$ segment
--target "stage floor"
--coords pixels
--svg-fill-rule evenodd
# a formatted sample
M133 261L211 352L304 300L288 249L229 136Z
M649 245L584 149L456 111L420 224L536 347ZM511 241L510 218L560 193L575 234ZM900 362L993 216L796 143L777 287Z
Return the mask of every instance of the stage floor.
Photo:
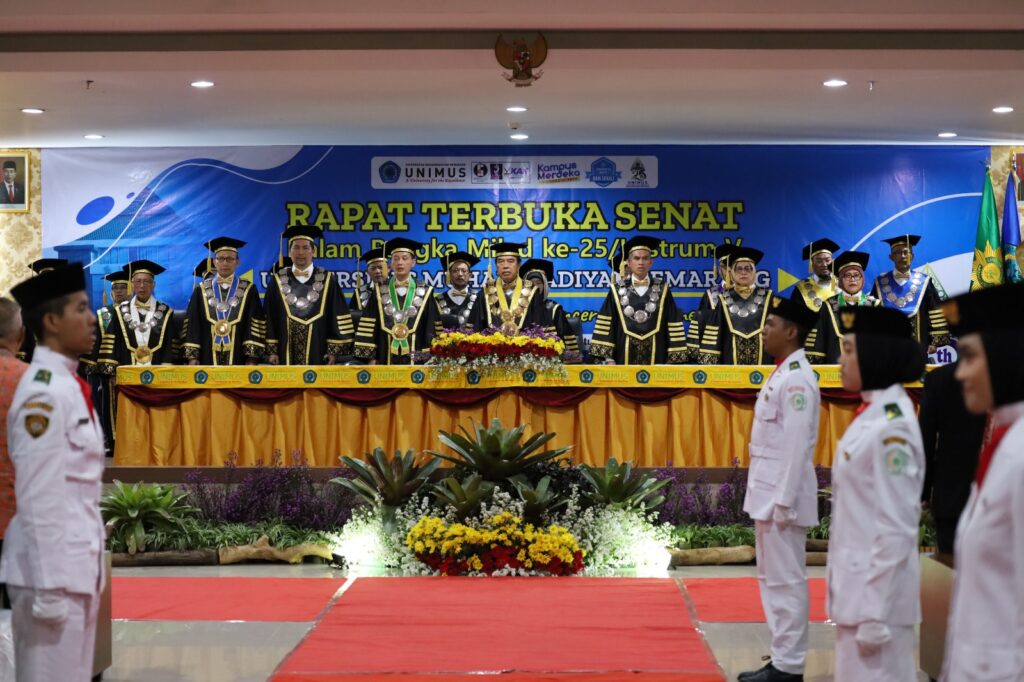
M345 665L333 666L341 674L289 676L318 658L308 655L347 627L367 633L386 625L373 608L389 586L381 581L395 580L396 591L424 595L431 579L358 579L349 582L344 573L321 566L248 565L231 567L183 567L114 569L114 664L103 679L108 682L140 681L247 682L265 681L369 679L365 674L344 673ZM764 622L705 622L729 617L707 611L700 604L710 578L743 579L723 581L756 601L756 591L748 589L755 567L691 567L670 571L664 581L621 580L625 593L648 599L659 628L650 628L649 656L628 656L629 648L606 647L602 654L608 667L640 661L645 672L629 674L629 679L661 680L679 662L674 643L693 652L693 673L672 680L733 680L739 672L759 667L771 641ZM832 679L833 628L825 623L811 622L806 680L822 682ZM218 587L212 579L224 579L224 591L266 588L266 593L283 593L278 598L254 596L259 605L221 595L222 607L209 605L203 595ZM482 660L464 654L472 647L472 636L465 632L437 645L463 652L448 663L454 668L472 669ZM563 667L561 675L529 674L529 679L617 679L623 675L574 674L567 671L580 661L547 659L544 669ZM401 617L408 622L437 607L430 596L399 600L417 602ZM170 610L163 611L159 598L145 600L144 593L161 583L181 592L178 600L163 598ZM499 648L489 653L495 662L515 665L517 651ZM624 592L596 582L597 594L620 602ZM407 632L380 645L401 647L418 629L406 622ZM759 620L756 604L732 612L737 619ZM615 622L617 631L632 628L634 639L647 624ZM536 591L538 597L552 599L556 579ZM544 628L543 604L524 605L538 615L538 629ZM821 592L820 580L812 587L812 622ZM809 568L811 578L823 578L824 568ZM412 680L410 661L398 680ZM373 680L385 679L379 673L395 667L384 662ZM495 681L527 679L519 675L503 675ZM353 652L336 660L359 663ZM183 581L135 580L131 579L190 578ZM282 588L281 579L300 579ZM419 637L418 646L425 647L430 638ZM450 592L453 582L438 583ZM231 578L264 579L231 582ZM571 615L575 604L563 604ZM509 595L502 586L497 598ZM376 659L367 655L361 665ZM343 585L344 593L331 597ZM598 659L591 670L602 666Z

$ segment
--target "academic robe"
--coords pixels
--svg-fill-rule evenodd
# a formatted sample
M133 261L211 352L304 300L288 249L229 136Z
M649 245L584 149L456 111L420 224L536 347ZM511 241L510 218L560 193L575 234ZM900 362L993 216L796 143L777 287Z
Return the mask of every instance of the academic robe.
M838 279L835 275L831 275L829 279L824 284L820 283L814 274L801 280L795 285L791 296L792 300L802 300L807 307L817 312L821 309L824 302L837 295L841 290Z
M561 338L565 345L564 353L572 353L576 357L580 357L580 350L577 336L573 331L569 324L567 315L561 304L554 301L549 298L545 302L545 307L551 318L555 332Z
M479 332L491 327L505 327L510 334L532 326L540 326L551 333L557 333L543 300L529 280L516 280L522 283L519 301L512 300L515 292L515 284L507 289L498 286L496 279L485 284L481 294L475 301L468 317L468 323ZM498 299L498 295L503 295L508 303L508 321L503 318L505 311Z
M413 296L408 305L403 308L405 298L395 291L400 304L396 306L390 301L390 286L376 288L360 320L356 335L354 357L366 360L374 360L381 365L403 365L416 364L415 353L428 350L434 337L441 329L440 316L433 294L433 288L413 277L407 284Z
M612 359L618 364L639 365L683 363L688 359L684 318L676 305L669 286L652 277L650 285L642 295L637 293L630 279L612 284L597 317L589 353L597 362Z
M145 365L160 365L173 364L177 349L177 330L172 317L173 310L166 304L151 297L149 304L154 307L153 326L144 334L137 334L134 328L130 306L132 299L123 302L113 307L113 314L108 326L102 335L96 361L96 372L106 375L115 375L118 366Z
M840 313L843 307L862 306L879 306L881 301L862 292L851 299L843 292L825 301L820 309L818 322L808 335L805 344L805 348L809 361L813 364L838 364L841 353L843 335L840 330Z
M918 271L911 271L909 279L900 285L892 271L877 276L872 294L881 301L883 305L899 310L909 317L916 337L924 350L931 346L937 348L949 344L950 338L948 324L941 310L941 300L935 285L930 276Z
M747 298L740 296L734 288L722 294L719 305L707 312L702 328L697 360L699 364L748 365L772 364L773 359L764 349L761 334L764 326L773 292L769 288L755 287Z
M310 276L304 284L295 277L291 267L280 268L269 277L264 302L266 321L266 355L277 355L281 365L324 365L328 356L338 357L351 353L354 333L352 318L342 292L333 274L318 266L313 266Z
M469 324L470 314L476 301L481 295L481 289L467 289L467 295L462 298L461 302L457 302L450 296L451 290L443 292L435 292L434 297L438 310L441 315L451 315L457 318L459 327L462 328Z
M230 288L221 287L216 276L205 279L195 287L186 312L184 325L183 361L198 360L201 365L243 365L261 358L265 349L266 322L256 288L249 281L233 277Z

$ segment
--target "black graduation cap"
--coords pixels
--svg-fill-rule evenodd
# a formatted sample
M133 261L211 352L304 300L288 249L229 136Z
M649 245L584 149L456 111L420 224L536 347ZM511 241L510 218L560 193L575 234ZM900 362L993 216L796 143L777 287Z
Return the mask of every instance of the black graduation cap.
M457 251L440 258L442 265L447 272L454 264L461 262L466 263L469 268L472 268L479 263L479 258L477 258L464 251Z
M274 273L275 272L282 268L289 268L293 265L292 260L289 256L284 256L278 261L276 259L268 269L268 272Z
M123 269L108 274L104 276L105 280L112 283L126 283L130 281L127 271Z
M912 326L907 316L897 309L881 306L854 306L841 308L839 312L840 324L844 333L864 334L904 339L913 339L914 335Z
M529 278L532 273L539 272L544 276L547 282L554 282L554 266L553 262L543 259L529 259L521 265L520 270L522 277Z
M213 253L223 250L228 250L236 252L247 244L247 242L229 237L221 236L208 241L204 246Z
M912 247L917 245L921 238L919 235L906 234L900 236L881 240L890 245L890 249L902 246Z
M729 265L731 266L738 262L745 260L750 261L756 265L763 258L764 254L762 251L750 247L742 246L735 246L729 256Z
M715 259L719 261L723 259L727 259L734 251L737 247L737 244L728 243L724 243L715 247L714 255Z
M521 251L526 249L527 245L522 243L506 242L496 242L490 244L489 249L490 256L494 258L505 255L514 256L521 259Z
M383 247L366 250L360 258L361 261L368 264L378 260L385 260Z
M796 298L785 298L773 295L769 309L769 314L784 318L806 329L814 327L818 321L819 313L809 308L803 301L802 297Z
M835 272L839 273L844 269L851 266L859 266L862 270L866 270L870 258L869 253L849 250L844 252L834 260L833 264Z
M212 271L209 260L210 259L204 258L197 264L194 270L193 275L195 277L203 278Z
M987 331L1024 328L1024 316L1020 315L1024 308L1024 283L1016 283L981 289L958 296L941 304L942 310L948 322L952 333L959 336Z
M807 245L803 247L802 254L802 259L810 261L816 255L823 252L827 252L831 254L838 250L841 246L829 239L819 239L811 242Z
M653 257L655 251L659 248L662 240L646 236L635 236L627 241L623 248L627 258L631 255L634 250L643 249L650 251Z
M11 289L11 295L24 310L29 311L48 301L70 294L85 290L85 276L83 267L81 263L70 263L46 270L22 282Z
M388 240L383 247L383 253L386 258L390 258L394 253L407 252L411 254L415 257L416 253L423 245L422 243L408 238L399 237Z
M623 253L622 251L616 251L609 256L608 263L610 267L613 271L620 271L622 267L624 262Z
M155 277L166 271L165 268L152 261L144 259L129 262L125 267L127 274L131 277L138 273L148 273Z
M59 258L41 258L31 263L30 267L37 275L50 270L70 264L67 259Z
M306 239L313 243L323 237L323 229L312 225L296 225L288 227L282 234L282 237L287 240L288 244L297 239Z

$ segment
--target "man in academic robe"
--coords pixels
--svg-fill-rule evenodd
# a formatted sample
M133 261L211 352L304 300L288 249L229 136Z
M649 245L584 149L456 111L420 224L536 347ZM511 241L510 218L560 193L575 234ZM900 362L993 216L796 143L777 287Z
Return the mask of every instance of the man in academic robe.
M520 330L533 326L548 328L552 326L551 320L543 301L532 283L520 278L521 252L527 247L524 243L500 242L489 245L489 253L494 262L498 277L485 282L482 292L471 309L468 321L478 332L493 327L500 327L505 334L516 335Z
M369 281L364 283L361 277L357 280L357 284L349 303L350 310L363 312L374 294L374 290L388 281L389 276L387 260L384 256L383 248L375 248L367 251L361 256L360 261L366 264L366 276Z
M449 287L446 292L435 292L434 296L440 314L454 316L460 329L464 328L468 325L469 315L474 305L481 294L479 289L471 289L471 269L478 264L479 259L462 250L441 257L440 261L444 269Z
M810 275L797 283L792 294L792 298L801 298L806 306L817 312L821 309L823 303L837 294L840 290L840 284L836 276L833 272L833 253L839 249L839 245L828 239L819 239L805 246L802 252L802 258L809 263Z
M719 305L708 311L702 326L697 360L699 364L746 365L770 364L773 360L763 346L762 332L773 294L771 288L756 286L756 265L763 257L763 252L746 246L737 246L730 255L730 276L734 287L721 295Z
M415 353L428 350L433 339L440 329L440 317L433 295L433 287L413 275L412 270L417 261L416 253L424 245L404 237L388 240L384 247L384 254L390 261L392 275L387 283L376 288L360 320L356 335L354 356L371 364L390 365L407 365L416 363Z
M687 331L687 353L688 361L693 362L697 359L701 335L701 329L708 312L717 308L721 295L732 287L729 272L729 257L736 245L729 243L723 243L715 247L713 265L713 284L702 295L697 308L689 317L690 322Z
M570 357L575 359L580 357L579 342L569 323L567 314L561 304L549 298L550 285L554 282L554 265L551 261L543 259L530 259L522 264L521 269L524 279L531 282L535 288L539 290L539 294L551 319L552 325L548 328L549 332L557 334L565 344L565 353Z
M858 306L877 306L881 302L864 291L865 281L865 272L870 256L866 252L846 251L834 260L834 265L841 289L838 294L824 301L820 308L818 323L807 338L806 353L811 364L837 364L840 356L843 336L840 330L839 311L843 308Z
M30 267L34 274L38 275L68 264L68 260L61 258L41 258L31 263ZM35 338L31 332L27 332L17 353L17 359L27 363L31 363L32 357L36 342Z
M255 364L262 357L265 347L266 324L257 291L251 282L237 277L236 272L240 262L239 250L246 242L228 237L219 237L206 243L206 248L213 254L214 276L206 277L195 287L186 312L183 356L188 365L232 365Z
M607 364L647 365L685 362L687 358L685 327L682 314L676 305L669 286L650 274L655 252L661 241L650 237L638 236L626 242L623 253L629 273L613 284L599 312L591 342L590 352L595 361Z
M287 228L282 235L288 245L288 254L292 261L291 267L281 267L269 277L265 295L266 337L266 360L270 365L335 365L339 358L351 352L354 331L352 318L342 292L334 275L313 263L315 244L324 234L317 226L298 225Z
M172 316L173 311L170 307L153 296L156 284L155 278L166 270L150 260L136 260L125 266L134 293L133 297L116 305L110 322L102 335L96 362L96 371L107 376L115 377L118 366L173 364L176 350L177 331Z
M123 269L105 275L104 279L110 283L110 304L96 310L97 330L92 352L80 359L92 389L92 398L102 425L107 456L112 456L114 444L114 423L116 404L111 376L98 371L98 358L102 338L115 319L118 305L128 300L131 294L129 277L127 271Z
M948 324L941 311L941 300L937 290L929 275L912 269L913 249L920 241L921 236L908 234L884 240L890 247L890 259L894 265L894 269L878 276L875 280L873 294L885 306L899 310L909 317L917 339L929 354L934 354L938 348L949 344L950 337Z

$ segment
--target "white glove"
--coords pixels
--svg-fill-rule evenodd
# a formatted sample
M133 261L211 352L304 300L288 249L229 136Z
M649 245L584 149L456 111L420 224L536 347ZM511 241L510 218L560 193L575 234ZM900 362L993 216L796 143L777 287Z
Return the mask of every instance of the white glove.
M874 621L869 621L859 624L855 635L855 639L861 656L869 656L878 652L882 646L891 640L893 634L885 623Z
M69 609L68 599L64 590L58 589L54 590L37 590L33 599L32 612L33 617L40 622L52 625L59 625L67 620Z
M785 528L792 524L796 520L797 516L796 511L788 507L781 505L775 505L773 509L773 522L781 528Z

